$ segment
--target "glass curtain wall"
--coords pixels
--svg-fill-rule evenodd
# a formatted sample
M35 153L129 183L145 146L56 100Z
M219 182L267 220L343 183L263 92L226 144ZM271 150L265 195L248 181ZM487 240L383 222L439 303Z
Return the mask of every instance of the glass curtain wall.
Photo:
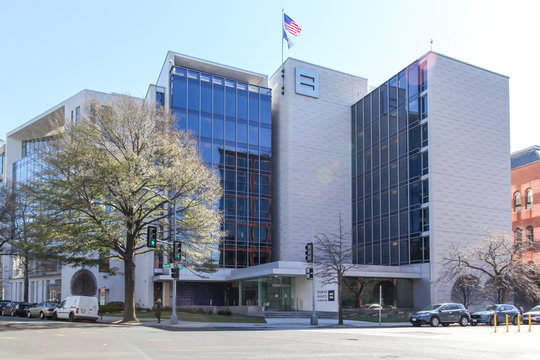
M172 111L176 117L176 128L188 132L198 141L200 154L205 163L215 169L220 178L224 193L219 205L225 216L224 230L227 234L219 249L220 254L219 263L220 267L230 267L239 268L271 262L271 210L272 206L271 185L271 90L238 81L175 66L171 71L170 82Z
M353 240L354 262L359 264L394 265L429 262L429 224L428 143L427 72L425 64L414 63L389 80L352 106L352 136L353 152L352 156Z

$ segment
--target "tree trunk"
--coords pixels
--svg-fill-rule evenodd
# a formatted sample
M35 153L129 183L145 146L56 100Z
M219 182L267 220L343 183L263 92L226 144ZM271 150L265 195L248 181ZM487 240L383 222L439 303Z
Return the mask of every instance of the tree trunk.
M125 286L124 307L123 322L133 321L137 321L135 310L134 292L135 288L135 271L134 254L135 236L128 233L126 240L126 251L124 256L125 278Z
M342 300L342 275L340 274L338 274L337 291L338 289L338 300L337 298L338 304L338 323L339 325L343 325L343 319Z
M24 279L24 295L23 301L28 303L29 299L29 280L28 269L29 267L28 262L29 258L27 254L25 254L24 257L24 275L23 273Z

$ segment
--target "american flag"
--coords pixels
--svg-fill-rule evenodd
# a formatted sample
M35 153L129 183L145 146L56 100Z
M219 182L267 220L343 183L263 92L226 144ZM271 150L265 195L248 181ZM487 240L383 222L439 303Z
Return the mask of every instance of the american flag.
M290 18L287 14L283 13L284 17L283 20L285 29L292 35L297 36L301 33L301 28L297 25L295 21Z

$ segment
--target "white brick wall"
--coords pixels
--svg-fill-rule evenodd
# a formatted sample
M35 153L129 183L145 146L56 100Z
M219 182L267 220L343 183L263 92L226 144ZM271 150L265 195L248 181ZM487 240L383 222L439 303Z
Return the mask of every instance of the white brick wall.
M430 53L428 57L429 165L431 257L431 277L436 282L441 270L441 260L445 255L449 244L457 241L464 244L479 241L487 232L500 231L511 232L511 210L508 204L510 185L509 102L508 78L443 56ZM431 289L432 302L446 301L450 300L451 283Z
M313 227L315 232L336 233L338 224L338 215L341 211L345 229L351 229L351 162L350 139L351 105L367 94L367 80L293 59L288 59L285 63L285 96L281 95L282 78L280 69L270 78L270 86L273 90L273 99L274 197L274 239L275 249L274 260L293 261L304 261L304 243L311 241ZM319 99L295 94L295 70L297 66L319 73Z

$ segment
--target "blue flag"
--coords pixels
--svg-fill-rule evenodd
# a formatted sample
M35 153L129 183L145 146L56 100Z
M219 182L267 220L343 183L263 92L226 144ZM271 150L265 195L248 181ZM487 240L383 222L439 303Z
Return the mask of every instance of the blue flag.
M283 31L283 39L287 42L288 46L288 50L289 49L293 46L293 42L289 39L285 30L284 28Z

